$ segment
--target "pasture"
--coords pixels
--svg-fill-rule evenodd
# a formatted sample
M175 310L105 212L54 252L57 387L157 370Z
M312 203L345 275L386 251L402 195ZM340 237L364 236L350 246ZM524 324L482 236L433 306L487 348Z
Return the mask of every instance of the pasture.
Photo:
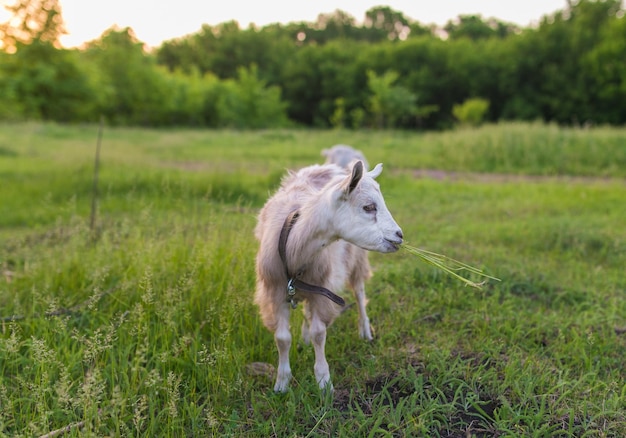
M626 428L626 130L606 128L583 130L536 124L506 124L440 133L286 130L256 132L106 128L103 133L96 228L89 227L97 127L26 123L0 127L0 436L41 436L54 431L65 436L309 436L486 436L625 436ZM354 301L329 329L326 349L335 394L321 394L313 377L313 348L298 345L301 308L292 313L292 383L286 395L272 391L277 354L272 335L263 327L253 302L256 213L279 183L285 170L323 161L319 151L338 142L362 149L372 166L383 161L385 168L379 180L388 206L410 244L459 259L501 279L478 290L466 287L405 252L370 255L374 276L366 286L375 341L368 343L359 339Z

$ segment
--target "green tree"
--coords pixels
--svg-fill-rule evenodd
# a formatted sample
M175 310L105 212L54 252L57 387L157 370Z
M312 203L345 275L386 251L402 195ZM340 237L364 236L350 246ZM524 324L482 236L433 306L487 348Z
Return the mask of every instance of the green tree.
M196 70L186 74L177 69L177 71L164 73L166 86L169 91L167 100L163 102L165 115L163 123L179 126L194 126L215 127L219 126L218 101L223 91L223 84L215 75L208 73L203 75Z
M453 40L463 38L467 38L474 41L494 37L505 37L520 31L516 25L500 21L492 18L488 20L484 20L481 15L459 15L456 20L449 20L444 27L449 39Z
M281 100L280 89L272 86L268 87L266 83L258 78L257 68L253 65L248 69L240 67L237 80L228 79L224 81L223 90L217 105L220 125L225 127L255 129L286 126L288 121L285 110L285 105Z
M19 95L15 82L12 77L13 63L14 58L4 52L0 52L0 102L3 102L0 106L0 120L19 120L25 117L23 103Z
M216 75L221 79L236 78L240 67L249 67L256 64L259 77L271 84L277 84L282 73L282 68L286 59L294 55L296 47L296 38L290 39L288 32L279 25L268 26L258 31L254 26L244 30L240 29L237 21L231 21L214 26L203 25L200 31L183 38L165 42L157 51L156 56L159 63L166 66L170 71L181 70L188 73L195 69L204 74L209 72Z
M18 100L23 114L27 118L50 120L65 122L93 120L97 119L95 114L97 101L95 84L90 81L86 70L75 52L56 49L48 43L36 41L21 47L15 54L11 55L7 63L3 66L5 81L0 87L11 91Z
M392 9L386 6L377 6L367 10L365 16L364 27L377 30L383 38L391 40L402 40L406 39L411 31L409 20L405 17L403 13Z
M398 73L394 71L387 71L380 76L371 70L367 72L368 82L368 87L372 93L368 103L369 109L374 119L375 126L379 128L388 128L395 127L397 122L403 118L415 115L417 107L416 103L417 97L405 87L393 84L398 80Z
M88 43L84 59L94 63L100 72L100 87L103 105L101 109L103 113L110 122L120 124L159 125L168 121L167 104L170 93L166 72L157 66L155 59L144 52L144 44L137 40L131 28L118 29L110 28L99 39Z
M612 19L609 24L601 29L601 38L599 42L581 61L581 68L592 78L593 82L591 86L594 93L595 122L601 123L622 124L626 121L626 64L623 59L626 52L626 19Z
M4 118L29 118L62 121L76 121L91 120L95 119L96 91L76 53L66 50L59 49L59 38L65 31L59 0L19 0L5 7L12 16L5 22L0 24L0 45L9 54L3 54L4 61L0 66L0 96L4 107L0 115Z
M60 47L60 37L66 33L59 0L19 0L5 6L11 15L7 21L0 24L0 48L10 53L14 53L20 44L27 45L34 42L51 44L55 47Z
M331 13L319 14L316 21L308 33L308 43L314 43L323 44L333 40L353 38L357 31L355 18L347 12L338 9Z
M334 41L322 46L307 45L300 48L293 57L287 59L284 65L281 83L284 98L288 104L287 110L290 118L296 122L306 125L327 126L335 110L337 98L345 97L345 105L348 112L358 104L360 82L355 80L355 61L366 45L352 41Z
M548 121L555 121L559 123L581 123L587 121L603 121L603 116L598 110L598 97L602 92L598 85L593 67L583 61L590 57L596 47L602 43L604 32L617 17L623 13L620 0L609 0L599 1L582 0L575 2L569 2L566 9L544 18L536 30L528 30L518 40L517 60L514 72L519 88L512 100L525 111L531 110L536 116ZM519 112L514 112L511 118L519 118Z
M460 101L459 93L464 92L463 86L458 84L457 78L451 74L449 58L449 42L427 36L410 38L405 42L381 44L377 47L372 47L369 52L364 52L361 59L371 67L367 68L377 71L385 71L391 64L398 75L398 84L404 87L419 98L418 112L415 116L402 120L402 127L439 128L449 126L451 122L451 108L454 102Z

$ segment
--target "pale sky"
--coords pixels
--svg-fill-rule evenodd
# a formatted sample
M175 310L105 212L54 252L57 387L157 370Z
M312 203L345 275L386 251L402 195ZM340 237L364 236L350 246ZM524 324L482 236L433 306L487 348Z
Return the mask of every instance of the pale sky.
M329 13L339 9L349 13L360 23L368 9L375 6L384 5L401 12L407 17L424 24L434 24L442 25L461 14L480 14L485 18L495 17L503 21L515 23L523 27L538 23L542 16L565 8L567 0L395 0L379 1L357 0L166 0L60 0L63 15L69 35L64 36L61 41L67 47L77 46L86 41L99 38L104 31L114 25L131 27L140 41L154 47L159 46L163 41L199 31L202 24L216 25L233 19L239 22L241 28L247 28L250 23L262 26L276 22L285 23L297 21L315 21L319 13Z

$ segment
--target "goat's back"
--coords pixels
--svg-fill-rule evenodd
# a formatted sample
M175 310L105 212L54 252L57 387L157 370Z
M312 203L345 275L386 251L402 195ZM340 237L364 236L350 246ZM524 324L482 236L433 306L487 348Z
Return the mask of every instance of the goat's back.
M303 168L296 172L289 171L282 181L278 190L266 203L260 212L255 230L255 235L260 242L264 241L263 236L269 232L278 236L286 218L290 213L298 209L308 201L331 181L348 175L347 170L333 164L314 165Z

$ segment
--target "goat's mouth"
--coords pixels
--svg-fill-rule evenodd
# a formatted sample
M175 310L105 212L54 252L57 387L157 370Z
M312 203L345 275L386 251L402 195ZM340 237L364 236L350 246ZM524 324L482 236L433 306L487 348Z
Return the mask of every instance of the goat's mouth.
M401 240L394 240L386 239L385 237L385 242L389 248L389 251L387 252L393 252L398 251L403 241Z

